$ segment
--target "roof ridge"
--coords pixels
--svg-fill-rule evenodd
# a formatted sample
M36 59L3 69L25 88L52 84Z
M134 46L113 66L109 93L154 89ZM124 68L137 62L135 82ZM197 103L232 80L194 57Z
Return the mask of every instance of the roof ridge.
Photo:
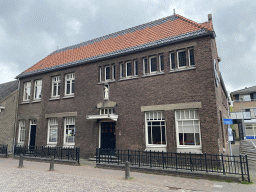
M203 25L192 20L186 18L178 14L174 14L178 16L176 17L178 17L183 20L189 23L193 24L197 27L206 29L210 31L212 30L207 27L203 26ZM206 23L205 21L204 23Z
M78 48L91 44L98 42L121 35L126 35L124 34L135 32L135 31L144 29L148 27L152 27L157 25L162 24L170 20L175 20L177 19L176 15L172 15L163 18L148 22L134 27L129 28L106 35L99 37L77 44L65 47L52 52L52 53L47 56L53 55L57 53L64 52L68 50L72 50L73 49Z

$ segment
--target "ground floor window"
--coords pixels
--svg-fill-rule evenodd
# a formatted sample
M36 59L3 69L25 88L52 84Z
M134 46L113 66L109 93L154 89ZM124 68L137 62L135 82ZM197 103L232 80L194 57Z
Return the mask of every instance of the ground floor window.
M73 145L75 144L75 117L66 117L65 120L64 125L65 123L64 134L64 144Z
M256 124L251 124L253 125L247 125L245 126L246 138L249 139L256 139Z
M150 145L166 145L166 125L164 116L163 112L155 111L151 111L153 112L145 112L145 117L146 131L147 135L146 136L147 144Z
M48 119L48 144L57 144L57 140L58 128L58 123L57 118L52 118Z
M18 143L24 143L25 139L25 120L20 120L19 123L19 130Z
M184 146L188 145L193 146L200 146L201 144L200 125L198 110L194 109L191 109L187 110L179 110L175 112L176 126L177 136L178 146Z

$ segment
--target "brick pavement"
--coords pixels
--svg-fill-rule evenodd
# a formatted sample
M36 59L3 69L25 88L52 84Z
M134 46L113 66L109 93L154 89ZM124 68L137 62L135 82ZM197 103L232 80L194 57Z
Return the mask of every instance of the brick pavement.
M136 172L131 172L132 180L126 181L124 179L124 172L117 170L110 170L94 168L93 164L89 165L75 166L55 164L55 171L52 172L48 171L49 167L49 163L28 161L24 161L24 168L20 169L18 168L18 160L7 158L9 159L0 158L0 191L58 191L230 191L234 192L239 191L256 191L256 184L245 185L236 183L219 182L200 179L193 179L171 176L166 176L140 173Z

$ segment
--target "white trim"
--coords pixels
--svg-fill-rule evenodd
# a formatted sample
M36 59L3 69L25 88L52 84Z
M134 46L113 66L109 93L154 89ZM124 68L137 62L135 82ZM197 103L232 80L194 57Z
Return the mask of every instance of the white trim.
M70 120L75 122L72 122L75 124L67 124L70 125L74 125L74 133L76 133L75 118L76 117L65 117L64 120L64 136L63 140L64 138L63 145L64 146L74 146L75 145L75 141L74 143L67 143L66 140L66 124L67 126L66 122L68 118Z
M20 145L24 145L25 140L26 126L26 121L24 120L19 120L19 127L18 138L18 142L16 142ZM22 127L24 127L25 130L24 133L25 131L24 136L24 141L20 142L20 138L21 134L20 136L21 131L21 121L23 125L24 122L24 125Z
M88 115L87 114L86 119L91 120L96 120L100 119L105 120L117 121L118 117L119 116L114 114L111 114L107 115Z
M30 100L31 92L31 81L27 81L29 82L24 82L23 87L23 101L29 101ZM26 94L27 92L27 96Z
M137 60L134 60L133 64L134 62L134 75L135 77L138 76L138 71L135 70L138 69L138 64ZM137 75L136 73L137 71Z
M61 82L61 76L55 76L53 77L52 78L52 86L51 97L54 98L59 98L60 96L59 94L58 96L59 89L59 85ZM53 95L54 91L54 85L56 82L56 95L55 96Z
M41 100L42 88L42 79L38 79L40 80L35 80L34 83L34 98L33 99L37 101L37 100ZM40 91L40 94L36 93L36 91ZM37 97L38 95L38 99Z
M146 73L145 68L146 64L145 66L145 61L146 59L148 64L148 59L147 58L143 58L143 75L149 74L147 73L149 72ZM147 70L148 70L148 69L147 68Z
M128 69L127 65L130 64L131 66L130 65L131 69L131 74L132 72L132 62L130 61L128 62L126 62L126 78L132 77L134 75L132 74L128 76L127 73L128 75Z
M159 72L163 72L164 70L163 68L162 70L161 62L162 64L162 59L164 60L164 56L163 54L160 54L158 58L159 58ZM162 56L163 58L161 59ZM164 62L165 61L163 61L163 62Z
M109 66L105 66L105 77L105 81L107 81L111 80L111 67ZM109 79L106 78L107 77L106 74L106 69L109 68Z
M111 65L112 71L112 80L115 80L115 72L116 68L115 70L115 64L113 64Z
M100 67L100 82L102 82L102 67Z
M157 73L158 72L157 68L156 69L156 70L152 72L151 69L151 61L154 57L156 60L156 67L157 67L157 56L153 56L149 57L149 63L148 61L149 65L149 73L152 74Z
M193 66L195 65L191 65L190 56L190 50L193 50L194 52L194 48L189 48L188 51L188 56L189 62L189 66ZM194 54L193 53L193 55L194 55ZM194 60L194 62L195 62L195 61Z
M120 79L124 78L123 75L123 63L120 63Z
M75 73L68 73L70 74L66 74L65 77L65 91L64 95L66 96L70 96L75 94L73 93L72 92L72 87L73 89L72 81L74 80L75 82ZM70 81L70 93L67 93L67 81Z
M47 145L51 146L55 145L56 146L57 145L58 137L58 119L56 118L49 118L48 120L47 135ZM56 126L57 124L57 135L56 142L51 142L49 141L50 133L50 127L51 125ZM57 123L55 124L50 124L50 121L54 121Z

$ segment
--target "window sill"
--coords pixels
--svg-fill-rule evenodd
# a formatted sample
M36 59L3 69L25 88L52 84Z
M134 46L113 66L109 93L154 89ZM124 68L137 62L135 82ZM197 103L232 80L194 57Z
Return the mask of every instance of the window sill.
M155 73L151 73L145 74L141 77L147 77L159 75L164 75L166 73L164 72L157 72Z
M177 68L170 70L169 74L170 73L182 71L191 70L196 69L196 67L190 67L192 66L188 67L182 68Z
M114 80L110 80L104 81L99 82L98 84L102 84L111 83L115 82L115 78Z
M134 79L138 79L140 77L136 76L128 76L130 77L125 77L121 79L117 80L119 81L122 81Z
M51 144L49 143L45 146L48 147L56 147L57 143L55 144Z
M63 99L74 98L76 96L72 95L65 95L63 98Z
M33 100L32 103L37 103L41 102L41 98L40 100Z
M152 144L154 145L147 145L145 151L161 151L166 152L167 150L166 149L166 145L162 145L158 144L160 145L156 145Z
M64 143L63 148L74 148L75 144L65 144Z
M59 100L61 98L59 97L52 97L48 100L52 101L50 100Z
M29 101L22 101L24 102L20 103L21 104L29 104Z

